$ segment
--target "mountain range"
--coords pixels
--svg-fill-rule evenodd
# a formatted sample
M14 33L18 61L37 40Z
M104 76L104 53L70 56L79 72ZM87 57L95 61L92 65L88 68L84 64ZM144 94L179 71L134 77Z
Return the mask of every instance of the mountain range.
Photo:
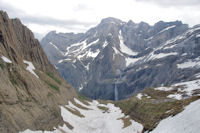
M102 20L101 24L85 33L81 34L51 32L50 34L55 42L50 42L43 46L47 47L49 51L48 57L52 57L51 62L56 62L52 65L49 61L38 40L34 38L33 33L17 19L10 19L5 11L0 11L0 133L89 133L141 133L145 132L156 133L179 133L198 132L200 129L199 125L200 105L200 81L198 49L199 41L199 25L191 28L178 21L174 22L158 22L166 24L157 34L151 33L155 27L144 23L136 24L130 21L128 23L136 26L141 25L149 27L149 34L143 38L153 41L145 41L142 47L139 43L133 42L134 38L126 37L133 40L129 42L135 45L135 50L126 44L126 40L125 34L129 28L123 29L123 24L126 28L127 23L114 18L109 18ZM67 78L74 76L70 81L75 84L81 83L79 88L77 85L77 91L62 78L57 70L62 69L65 73ZM96 98L101 97L107 99L114 99L117 101L105 100L93 100L82 95L78 91L86 95ZM152 39L161 34L165 37L156 40L163 40L163 44L157 43L155 46L155 40ZM177 36L173 31L182 32ZM161 87L151 87L147 85L153 85ZM113 24L119 24L117 29ZM68 68L62 67L60 67L65 64ZM142 82L145 86L139 86ZM135 87L130 89L131 85ZM169 34L168 31L173 29ZM139 82L135 82L137 78ZM102 89L104 85L106 89ZM141 92L134 94L137 91Z
M67 81L78 91L84 95L93 99L103 99L116 100L128 98L135 93L140 91L148 87L170 86L172 84L197 78L193 75L200 72L199 66L200 60L199 56L200 44L200 25L197 25L191 28L186 24L184 24L180 21L168 22L159 21L152 26L144 22L136 23L132 21L124 22L115 18L105 18L95 27L90 29L86 32L77 34L71 33L57 33L53 31L49 33L41 40L41 44L50 61L58 70L62 76Z

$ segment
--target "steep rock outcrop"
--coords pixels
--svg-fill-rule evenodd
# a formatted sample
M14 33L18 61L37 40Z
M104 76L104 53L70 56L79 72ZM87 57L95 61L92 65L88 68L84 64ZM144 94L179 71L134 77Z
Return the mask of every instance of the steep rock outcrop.
M28 128L34 130L40 129L41 130L52 130L54 126L61 125L64 123L60 114L60 110L59 105L66 104L67 100L71 99L77 96L75 92L72 87L68 84L60 77L58 72L48 60L44 52L37 39L35 39L33 33L25 26L21 23L19 19L9 19L8 15L4 12L0 10L0 78L0 133L12 133L24 130Z

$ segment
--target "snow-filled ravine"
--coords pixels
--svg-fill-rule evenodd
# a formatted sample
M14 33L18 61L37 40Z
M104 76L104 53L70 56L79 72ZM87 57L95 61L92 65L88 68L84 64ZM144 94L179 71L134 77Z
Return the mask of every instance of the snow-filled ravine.
M112 104L110 103L106 105L105 104L101 104L97 101L93 100L92 102L87 102L90 104L88 105L84 104L78 100L74 99L75 104L72 103L73 102L68 102L68 105L64 106L61 106L61 114L63 118L64 121L70 124L73 128L74 129L70 129L64 124L62 127L60 126L53 131L44 131L44 133L57 133L63 132L70 133L141 133L143 129L143 126L139 123L129 119L131 123L131 124L125 127L122 118L125 119L129 116L125 116L122 112L120 108L116 107ZM31 131L29 129L19 133L43 133L42 131ZM78 107L76 104L80 105L83 107Z

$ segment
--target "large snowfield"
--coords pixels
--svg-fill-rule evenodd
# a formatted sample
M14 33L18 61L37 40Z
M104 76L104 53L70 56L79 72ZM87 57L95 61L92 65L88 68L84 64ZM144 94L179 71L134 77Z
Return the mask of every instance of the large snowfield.
M73 128L72 130L70 129L65 125L62 127L55 128L55 130L53 131L44 131L44 133L59 133L63 132L63 131L67 133L141 133L143 129L143 127L140 123L133 121L135 120L130 120L132 125L128 125L130 126L124 128L124 124L122 120L119 118L126 118L129 116L125 116L122 112L120 108L116 107L112 104L110 103L106 105L100 103L96 101L89 102L89 105L86 105L76 99L74 99L75 102L80 105L84 107L90 109L88 110L87 110L79 108L70 102L65 107L61 106L61 114L63 118L64 121L70 124ZM22 133L43 133L42 131L36 131L26 130L23 132L19 132ZM70 112L68 109L69 109L80 112L80 114L84 117L81 117ZM101 109L97 106L99 106L107 108L109 109L106 111Z
M70 102L65 107L61 105L61 114L63 118L63 120L73 126L72 130L70 129L65 125L61 127L55 128L55 130L53 131L32 131L28 129L19 133L64 133L62 132L71 133L141 133L143 129L143 126L133 120L131 120L131 125L125 128L123 128L124 123L123 122L120 118L124 117L125 118L129 117L125 115L121 112L120 108L116 107L112 104L106 104L108 105L101 104L96 101L89 102L90 105L86 105L76 99L74 99L75 102L83 107L87 108L90 110L81 109L76 106ZM200 130L200 99L191 103L187 106L186 106L182 112L172 117L172 116L169 117L161 121L158 125L151 133L198 133ZM82 117L75 115L69 111L68 110L68 109L75 110L73 111L78 110L82 116ZM109 109L108 111L102 110L97 107L99 106L103 106Z

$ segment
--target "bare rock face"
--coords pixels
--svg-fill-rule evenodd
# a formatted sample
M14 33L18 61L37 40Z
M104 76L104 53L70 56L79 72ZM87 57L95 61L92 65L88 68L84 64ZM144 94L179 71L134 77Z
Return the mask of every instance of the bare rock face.
M39 43L37 39L35 39L33 33L25 26L21 23L19 19L9 19L7 13L0 11L0 77L0 133L12 133L25 130L25 129L38 130L36 129L45 130L52 130L54 126L61 125L64 123L60 114L60 109L58 105L66 104L67 100L71 99L77 96L75 92L72 87L68 84L60 77L58 72L48 60Z

